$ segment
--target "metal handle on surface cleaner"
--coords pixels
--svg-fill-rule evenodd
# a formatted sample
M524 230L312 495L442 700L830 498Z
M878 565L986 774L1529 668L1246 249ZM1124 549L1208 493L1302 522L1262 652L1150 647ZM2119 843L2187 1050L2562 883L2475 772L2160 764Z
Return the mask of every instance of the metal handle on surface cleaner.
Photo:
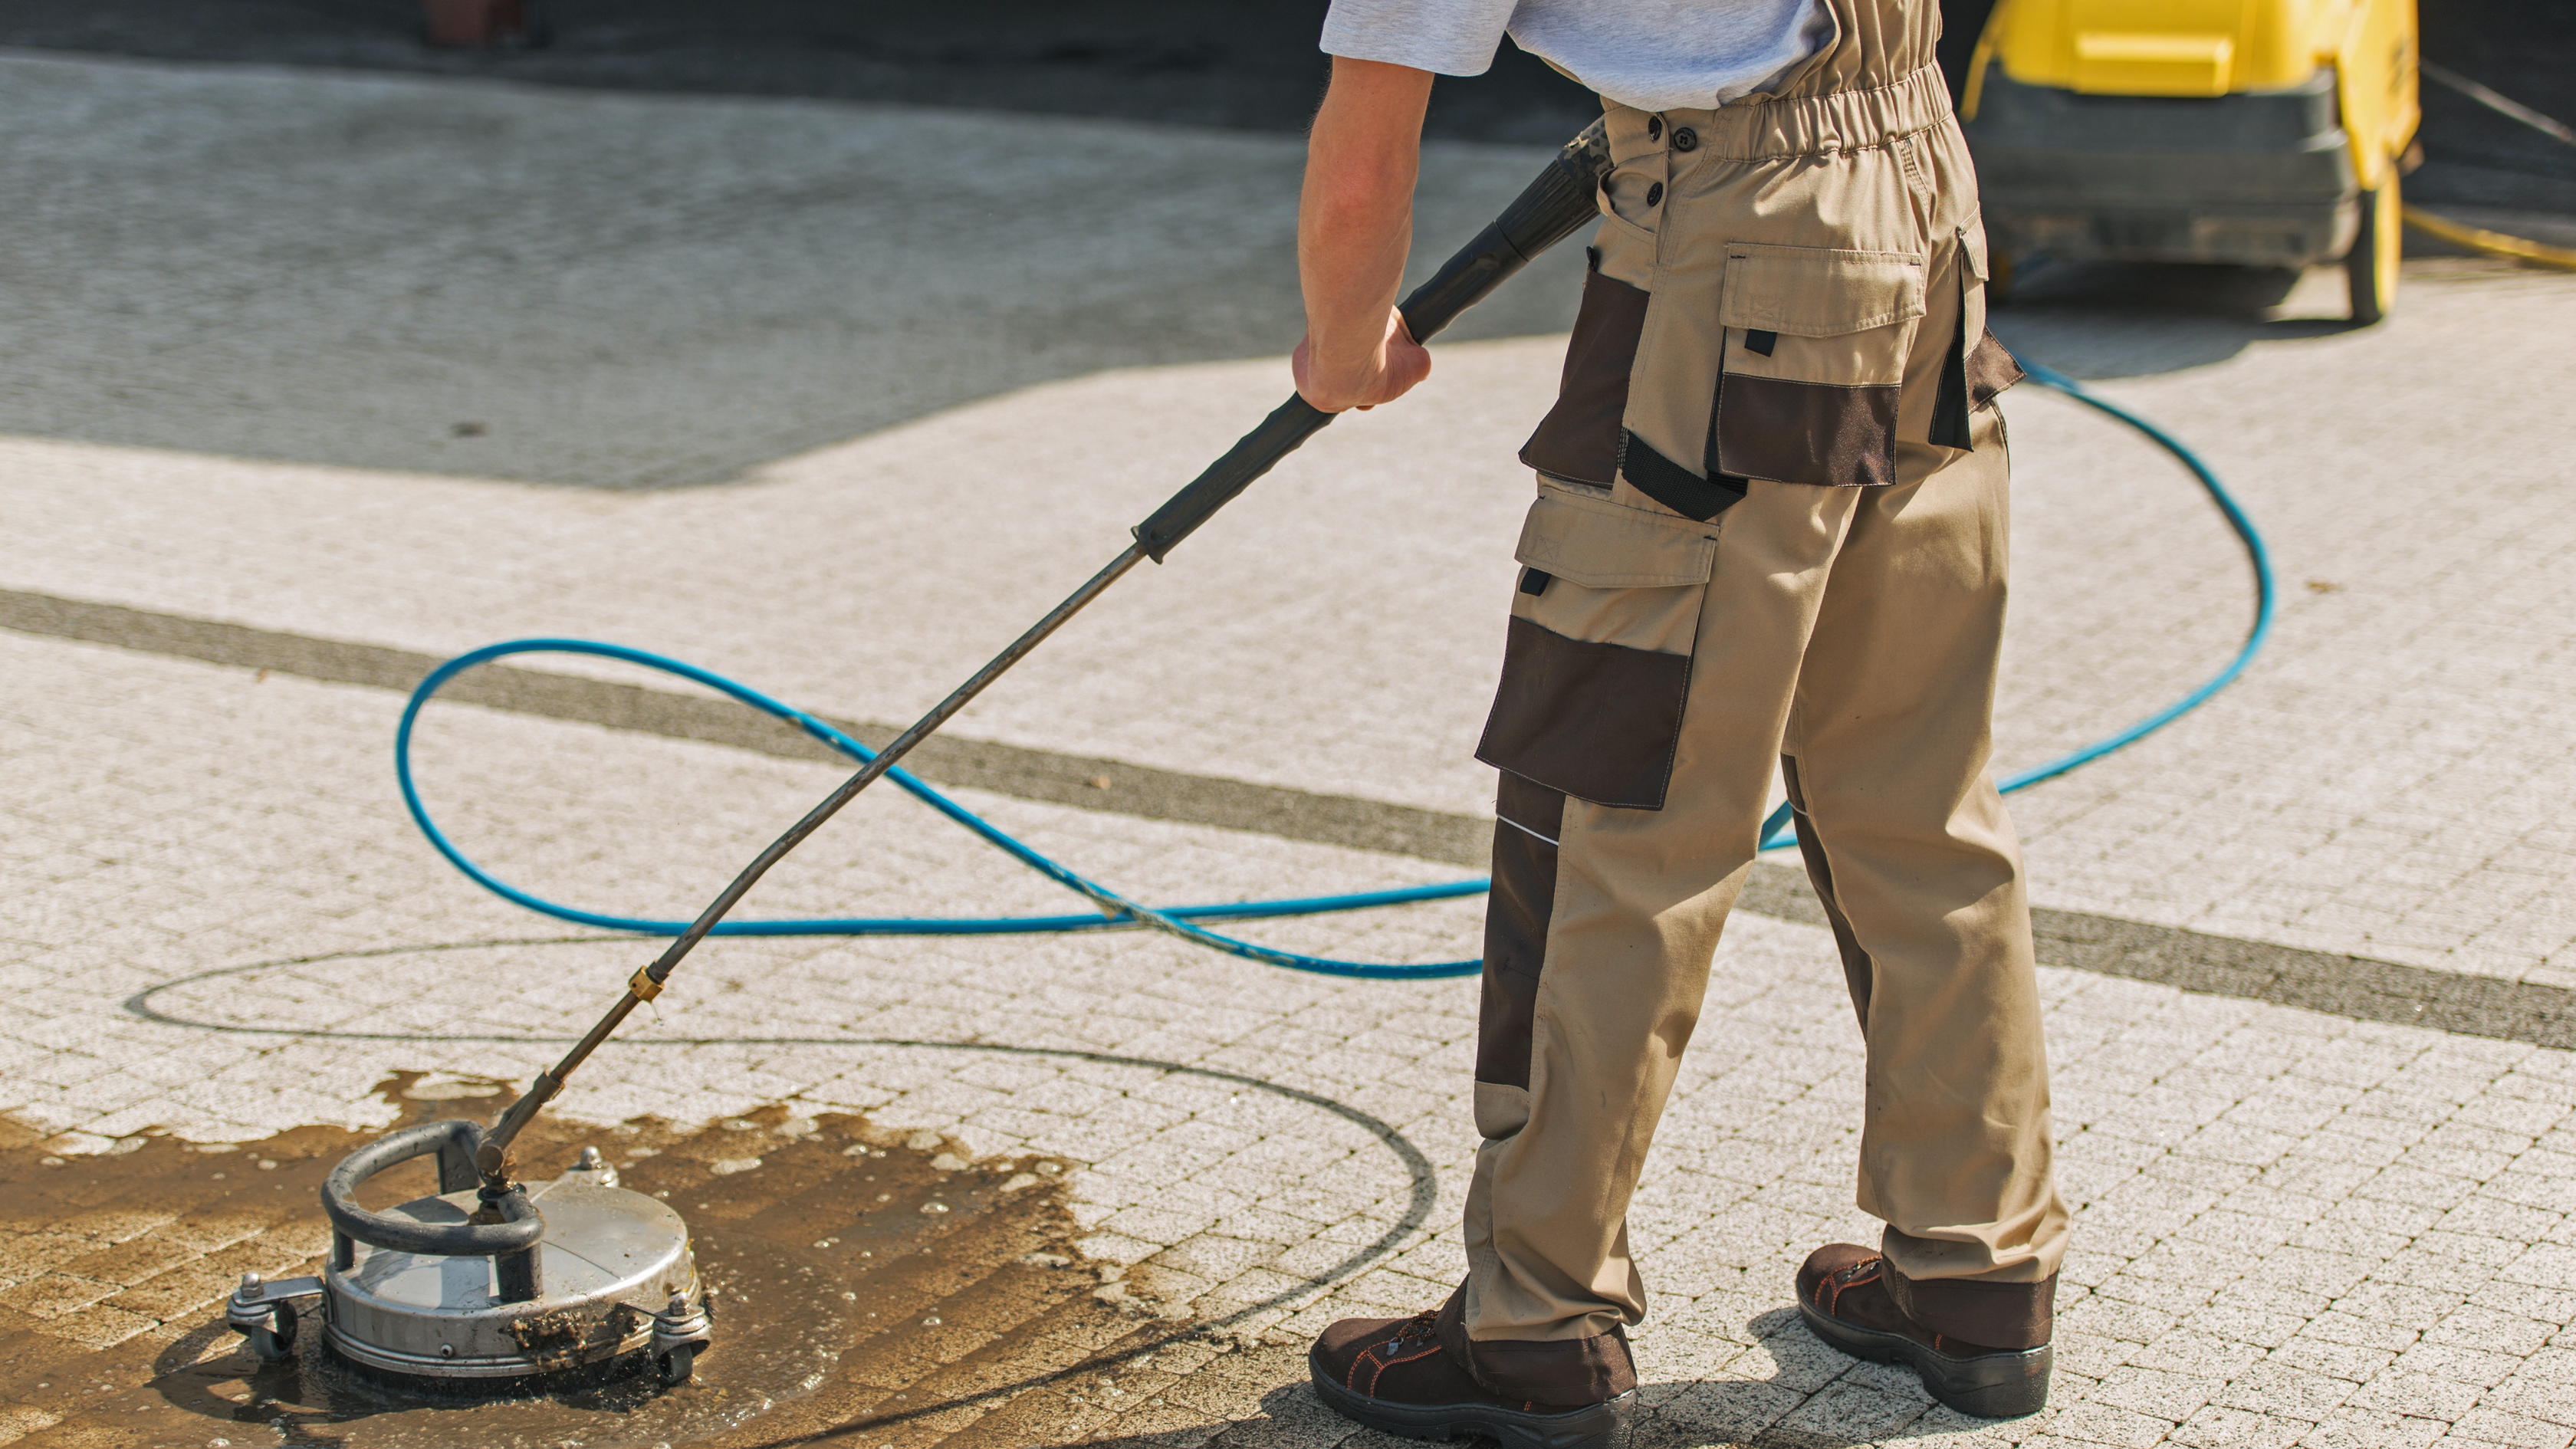
M357 1189L364 1181L405 1162L434 1154L438 1155L440 1192L459 1191L477 1186L476 1151L484 1136L478 1124L460 1120L442 1120L400 1129L350 1154L326 1177L320 1200L338 1238L410 1253L445 1256L488 1256L522 1251L538 1243L544 1230L540 1214L522 1195L509 1194L493 1203L491 1219L439 1225L369 1211L357 1201ZM349 1254L335 1243L334 1266L349 1267Z
M632 977L623 996L552 1070L540 1073L482 1141L475 1158L486 1189L499 1190L509 1178L508 1147L572 1073L641 1004L656 997L675 968L771 867L1129 570L1148 558L1157 561L1334 417L1293 397L1132 531L1137 541L903 733L755 858L659 957ZM1559 151L1546 169L1490 224L1399 306L1413 339L1424 342L1540 254L1597 215L1595 194L1609 159L1603 123L1596 121Z

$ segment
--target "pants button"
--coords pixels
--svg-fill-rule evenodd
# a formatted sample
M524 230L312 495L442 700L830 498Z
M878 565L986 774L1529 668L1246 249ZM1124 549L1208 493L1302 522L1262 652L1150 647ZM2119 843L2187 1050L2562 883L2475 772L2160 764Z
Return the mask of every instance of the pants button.
M1688 127L1678 127L1673 130L1670 145L1674 151L1688 152L1696 148L1698 139L1694 130Z
M1646 126L1646 132L1650 141L1660 139L1663 131L1663 123L1660 116L1650 116Z
M1650 207L1658 205L1664 192L1664 183L1657 182L1652 184L1646 194L1646 205Z

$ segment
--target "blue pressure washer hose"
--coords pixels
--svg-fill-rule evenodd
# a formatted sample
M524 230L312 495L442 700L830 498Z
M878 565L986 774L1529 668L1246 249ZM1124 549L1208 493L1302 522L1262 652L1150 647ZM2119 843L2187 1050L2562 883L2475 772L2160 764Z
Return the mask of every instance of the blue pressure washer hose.
M1318 914L1469 896L1488 890L1488 879L1316 897L1157 908L1130 902L1020 841L899 766L887 772L897 785L1035 871L1094 900L1115 901L1124 909L1056 916L835 918L720 921L709 934L752 936L829 935L951 935L1067 932L1153 925L1229 954L1297 970L1360 978L1423 979L1476 974L1480 960L1401 964L1347 961L1278 950L1222 935L1191 923ZM428 701L459 672L519 653L566 653L620 660L686 678L792 724L844 755L865 763L875 753L840 729L741 683L682 661L626 646L569 638L539 638L496 643L441 664L415 689L401 717L394 748L397 777L406 807L432 846L469 878L506 899L543 914L579 924L656 936L679 936L691 923L612 915L554 903L502 881L460 850L434 822L415 785L410 747L417 718ZM2245 550L2257 586L2255 620L2242 646L2223 669L2180 700L2100 741L2002 781L1998 788L2006 794L2063 774L2136 742L2199 706L2241 674L2268 638L2276 608L2275 580L2262 536L2210 466L2167 431L2049 368L2024 361L2029 378L2141 431L2189 469L2221 512ZM1763 823L1761 849L1791 845L1790 807L1783 804Z
M2072 378L2040 364L2016 358L2030 379L2133 427L2171 454L2193 474L2241 542L2254 577L2256 596L2255 618L2243 644L2225 667L2183 698L2118 732L2044 764L2008 777L1997 785L2000 793L2012 793L2071 771L2132 744L2195 709L2239 676L2267 641L2276 613L2276 583L2265 540L2244 510L2205 461L2173 435L2139 415L2094 394ZM1791 806L1783 802L1763 823L1760 848L1766 851L1794 844Z
M1005 917L922 917L723 920L707 934L739 936L997 934L1050 933L1138 926L1150 915L1172 922L1253 919L1332 912L1475 895L1488 889L1484 879L1302 899L1154 908L1130 902L1020 841L898 765L887 770L887 778L989 843L1066 888L1116 899L1132 913ZM411 738L420 709L449 681L466 669L511 655L538 653L590 655L632 663L695 681L802 729L826 745L864 764L877 753L836 727L746 685L680 660L621 645L570 638L537 638L486 645L442 664L416 687L401 717L394 746L397 777L406 807L432 845L469 878L506 899L543 914L583 925L656 936L679 936L690 922L609 915L552 902L502 881L458 848L434 822L415 785L411 755ZM1179 933L1219 950L1293 968L1347 976L1391 978L1472 974L1481 963L1471 961L1409 966L1340 961L1288 953L1185 926Z

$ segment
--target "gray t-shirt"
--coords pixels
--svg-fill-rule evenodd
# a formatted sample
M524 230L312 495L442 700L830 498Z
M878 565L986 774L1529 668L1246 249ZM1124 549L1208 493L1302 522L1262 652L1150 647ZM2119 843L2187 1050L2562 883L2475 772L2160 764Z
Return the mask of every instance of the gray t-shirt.
M1406 65L1435 73L1464 76L1484 73L1504 35L1611 99L1644 110L1712 108L1764 89L1830 40L1834 26L1823 0L1332 0L1320 46L1327 54Z

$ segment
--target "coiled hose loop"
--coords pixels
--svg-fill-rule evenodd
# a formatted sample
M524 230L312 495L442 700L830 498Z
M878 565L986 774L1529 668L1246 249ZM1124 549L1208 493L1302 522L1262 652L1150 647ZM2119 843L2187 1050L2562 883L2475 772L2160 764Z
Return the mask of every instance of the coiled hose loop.
M1488 879L1331 895L1247 902L1151 907L1118 894L1032 848L899 766L887 774L901 788L1021 863L1098 904L1097 911L1065 915L985 917L871 917L725 920L711 934L738 936L1022 934L1153 928L1228 954L1300 971L1368 979L1414 980L1477 974L1481 960L1405 964L1350 961L1281 950L1227 936L1196 924L1331 913L1483 894ZM408 813L435 849L475 883L523 907L567 922L653 936L677 936L689 922L621 916L551 902L499 879L461 851L435 823L416 788L411 749L421 709L455 676L477 665L520 654L563 653L619 660L685 678L796 726L831 748L862 763L874 756L865 745L822 720L715 672L638 648L574 638L533 638L486 645L442 664L415 688L400 719L395 745L396 776ZM2266 642L2274 620L2276 587L2267 549L2258 530L2212 469L2187 446L2153 423L2086 390L2071 378L2025 360L2025 372L2035 381L2135 428L2179 460L2199 482L2240 541L2255 579L2256 607L2252 629L2229 663L2189 695L2114 734L1999 783L2008 794L2053 778L2136 742L2196 708L2241 674ZM1785 803L1765 819L1760 838L1765 851L1795 843Z

